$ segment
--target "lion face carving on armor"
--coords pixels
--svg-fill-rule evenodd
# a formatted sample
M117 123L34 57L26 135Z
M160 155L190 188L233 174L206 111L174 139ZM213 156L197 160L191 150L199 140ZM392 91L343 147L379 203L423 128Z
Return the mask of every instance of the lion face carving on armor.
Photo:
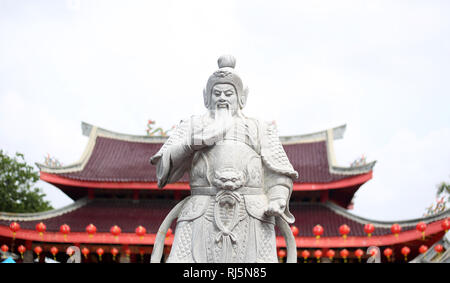
M244 185L245 181L245 176L243 172L239 171L234 168L221 168L223 169L216 170L214 174L214 177L212 181L213 185L218 188L228 190L235 190L242 187Z

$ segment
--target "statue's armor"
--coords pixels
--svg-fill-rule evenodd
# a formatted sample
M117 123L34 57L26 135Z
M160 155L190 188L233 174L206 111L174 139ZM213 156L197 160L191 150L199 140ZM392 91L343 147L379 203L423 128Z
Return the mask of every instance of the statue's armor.
M274 220L273 216L263 215L268 201L263 187L264 181L264 174L261 156L258 152L260 145L256 142L258 138L258 127L254 121L237 118L222 140L212 146L196 152L193 158L190 173L190 183L192 195L183 208L179 216L177 230L182 229L186 230L186 237L193 230L198 229L206 233L196 233L193 251L193 260L197 262L211 262L276 261L275 245L271 246L272 241L267 241L268 247L260 249L260 256L255 252L251 255L247 255L248 239L255 241L252 245L264 243L253 238L258 237L276 237L273 230ZM174 250L167 262L185 261L189 253L185 250ZM265 227L266 233L261 233L261 228L255 229L255 225ZM179 238L174 240L174 242L183 238L181 233ZM260 220L255 223L256 218ZM249 256L254 258L249 260Z
M183 172L189 167L191 195L185 202L178 217L173 246L167 262L277 262L274 217L265 215L269 200L270 188L278 184L287 188L292 186L292 177L297 175L285 156L274 127L264 124L263 128L258 120L242 117L235 117L232 125L226 132L224 137L211 146L195 151L193 155L182 162L173 165L166 178L166 171L162 171L161 180L167 179L172 183L182 176ZM193 125L201 125L207 117L193 116L189 122L183 122L154 158L163 160L166 154L166 164L170 164L171 146L179 144L191 139ZM287 208L283 217L289 222L294 220Z
M247 210L249 214L263 221L273 222L273 217L265 217L263 209L267 203L267 197L264 192L263 186L264 182L264 175L261 156L257 151L260 147L257 142L258 127L251 119L248 124L242 119L236 119L234 125L227 132L223 140L211 147L196 152L192 163L190 175L190 184L193 195L196 196L196 190L202 190L205 194L209 189L213 195L222 190L228 192L240 195ZM219 179L227 179L228 185L234 188L228 189L222 188L227 184Z

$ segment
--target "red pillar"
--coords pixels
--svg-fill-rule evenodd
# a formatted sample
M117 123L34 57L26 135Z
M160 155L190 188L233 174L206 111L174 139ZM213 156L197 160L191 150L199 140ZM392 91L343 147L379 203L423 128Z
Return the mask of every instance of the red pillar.
M92 198L93 200L95 195L94 194L94 189L90 188L88 190L88 199L92 200Z
M139 190L133 190L133 200L139 200Z
M329 191L327 190L325 190L321 192L320 197L320 202L323 203L328 201L329 199Z

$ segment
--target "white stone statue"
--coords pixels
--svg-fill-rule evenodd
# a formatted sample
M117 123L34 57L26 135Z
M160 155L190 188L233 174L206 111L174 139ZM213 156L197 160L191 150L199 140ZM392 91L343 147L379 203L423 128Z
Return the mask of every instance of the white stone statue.
M244 116L242 112L247 100L248 90L235 70L235 57L226 54L218 59L219 69L210 76L203 94L207 113L201 116L194 116L181 122L163 146L151 159L151 163L157 166L158 187L163 188L166 184L178 181L187 171L190 175L191 195L178 204L169 214L160 227L153 250L151 262L160 262L165 234L173 220L178 219L172 249L166 262L206 262L210 263L235 262L278 262L276 248L275 225L278 226L286 241L288 252L287 262L296 262L296 246L289 225L295 221L289 210L289 203L293 182L299 175L292 167L280 142L275 125Z
M66 254L70 256L69 257L67 260L67 263L81 263L81 255L80 248L76 246L69 246L71 247L67 248Z

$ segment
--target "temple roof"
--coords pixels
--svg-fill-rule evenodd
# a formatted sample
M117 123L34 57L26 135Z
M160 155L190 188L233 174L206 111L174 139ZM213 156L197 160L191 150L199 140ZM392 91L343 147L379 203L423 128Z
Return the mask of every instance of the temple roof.
M70 235L77 235L79 241L96 242L87 237L85 230L87 225L93 223L97 228L97 233L108 235L111 227L116 224L121 228L125 238L133 238L137 226L141 225L145 227L149 236L142 244L152 244L152 235L156 234L160 225L165 217L177 202L170 200L142 200L136 201L124 199L99 199L89 200L84 198L64 208L47 212L22 214L14 213L0 213L0 226L8 227L12 221L19 222L25 236L31 237L32 233L36 234L35 229L36 224L42 221L47 227L46 233L55 235L49 236L48 241L58 241L59 228L63 224L68 224L71 230ZM376 227L372 237L378 246L383 245L383 240L394 242L402 240L392 236L390 228L394 222L375 221L356 216L344 209L332 203L303 203L295 202L290 204L290 208L297 221L293 224L299 228L299 239L310 239L312 245L334 245L336 241L332 243L326 239L336 239L340 242L339 226L346 223L350 228L347 245L359 245L366 243L368 247L371 243L364 231L364 224L371 223ZM413 238L421 235L415 229L418 222L423 221L431 226L435 223L439 230L430 231L431 234L442 231L439 221L445 219L450 216L450 209L437 215L429 217L396 222L403 228L401 233L412 234ZM314 243L313 227L318 224L322 225L324 232L321 243ZM10 231L0 229L0 236L9 236ZM16 237L22 237L19 232ZM176 229L174 222L172 228ZM105 241L103 236L100 240ZM6 232L8 235L1 235Z
M98 182L121 183L129 182L146 184L156 182L156 167L150 164L149 158L158 151L167 138L163 137L137 136L118 133L96 127L86 123L82 123L83 134L90 137L84 153L78 162L63 167L50 167L43 164L37 164L41 171L41 179L56 185L70 185L70 180L78 181L75 186L87 187L96 186ZM299 172L300 178L294 182L300 184L325 184L363 175L371 172L375 162L355 167L340 167L336 165L333 147L333 139L342 138L346 125L311 134L292 136L281 136L280 139L289 158L295 170ZM189 182L189 177L186 173L178 182L185 183ZM101 188L106 188L109 186L102 183ZM97 182L90 184L85 182Z

